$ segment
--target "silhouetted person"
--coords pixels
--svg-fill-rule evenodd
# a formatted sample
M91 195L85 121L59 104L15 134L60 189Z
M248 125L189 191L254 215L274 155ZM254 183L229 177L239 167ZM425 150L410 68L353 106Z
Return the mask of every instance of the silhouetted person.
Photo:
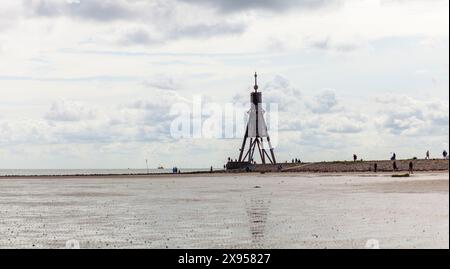
M396 163L394 160L393 165L393 169L395 172L398 168Z
M426 155L425 159L429 160L430 159L430 155L429 150L426 151Z
M210 170L211 174L213 171L213 167L211 165Z
M411 173L412 175L413 171L413 163L411 160L409 163L409 173Z
M376 174L377 170L377 163L375 163L374 166L374 171Z
M391 160L396 160L396 155L394 152L391 158Z
M444 159L447 159L447 156L448 154L446 150L444 150L442 154L443 154Z
M353 157L354 163L357 159L357 155L355 154L353 154Z
M292 163L294 163L294 159L292 159Z

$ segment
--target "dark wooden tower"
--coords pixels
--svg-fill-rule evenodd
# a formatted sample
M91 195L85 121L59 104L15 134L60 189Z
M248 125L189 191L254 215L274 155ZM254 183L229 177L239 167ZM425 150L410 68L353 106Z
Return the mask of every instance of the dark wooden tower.
M251 107L249 113L249 121L248 121L239 156L238 162L245 162L254 163L254 154L256 150L258 155L259 154L262 164L269 163L275 164L276 161L273 148L271 144L267 129L266 123L263 116L264 111L262 108L262 96L261 92L258 92L257 77L256 72L254 76L255 80L254 91L250 95ZM269 147L270 156L264 147L264 140L266 140ZM249 140L248 148L246 147L248 138Z

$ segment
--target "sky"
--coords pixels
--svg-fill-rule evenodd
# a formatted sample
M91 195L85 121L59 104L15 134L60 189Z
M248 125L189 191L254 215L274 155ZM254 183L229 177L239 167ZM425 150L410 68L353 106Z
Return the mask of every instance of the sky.
M191 168L222 167L228 157L237 158L243 134L236 132L235 137L172 137L171 126L178 116L173 113L174 104L184 104L194 110L195 100L201 99L201 122L208 118L208 105L245 104L252 90L254 71L258 72L258 83L265 103L278 105L277 128L268 132L277 139L275 150L278 162L300 157L301 161L351 160L353 152L363 159L388 159L393 151L400 158L423 157L428 149L433 157L440 158L443 150L449 147L449 2L445 0L250 0L246 1L232 0L6 0L0 2L0 169L51 168L145 168L147 158L150 168L161 165Z

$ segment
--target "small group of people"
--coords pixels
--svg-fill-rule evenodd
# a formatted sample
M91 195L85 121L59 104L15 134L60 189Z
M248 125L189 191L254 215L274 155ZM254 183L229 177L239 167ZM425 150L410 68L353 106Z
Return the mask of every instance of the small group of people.
M442 155L444 159L447 159L448 157L448 152L445 150L443 150ZM425 159L428 160L430 159L430 153L428 149L426 152L426 154Z
M238 162L238 160L236 159L234 160L229 157L228 158L228 162Z
M413 161L410 161L409 164L409 173L411 173L412 175L413 171L413 165L414 167ZM396 161L393 161L392 165L393 167L393 171L398 171L398 167ZM375 173L376 171L376 163L375 165Z
M412 175L413 171L413 167L414 167L413 161L410 161L408 165L409 169L408 168L409 173L411 173ZM396 161L393 161L392 166L393 164L393 171L398 171L398 167Z
M413 173L413 161L410 161L408 167L409 165L409 173ZM397 171L398 169L398 167L396 161L395 161L392 163L393 167L393 171Z
M296 159L292 159L292 163L301 163L301 162L300 158L294 158Z
M390 160L395 161L396 159L396 153L394 152L390 158ZM356 162L358 158L356 154L353 154L353 161ZM363 159L360 160L363 161Z
M181 173L181 170L176 167L173 167L172 169L172 173L175 174L176 174L179 173L177 174Z

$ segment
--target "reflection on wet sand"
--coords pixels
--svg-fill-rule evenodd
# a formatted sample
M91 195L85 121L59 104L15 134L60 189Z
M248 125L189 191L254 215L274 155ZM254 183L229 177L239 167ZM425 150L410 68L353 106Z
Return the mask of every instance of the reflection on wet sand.
M270 200L266 200L262 199L253 198L246 202L246 211L248 216L249 222L249 227L251 235L252 242L252 246L256 248L259 247L263 247L265 232L265 228L270 206Z

